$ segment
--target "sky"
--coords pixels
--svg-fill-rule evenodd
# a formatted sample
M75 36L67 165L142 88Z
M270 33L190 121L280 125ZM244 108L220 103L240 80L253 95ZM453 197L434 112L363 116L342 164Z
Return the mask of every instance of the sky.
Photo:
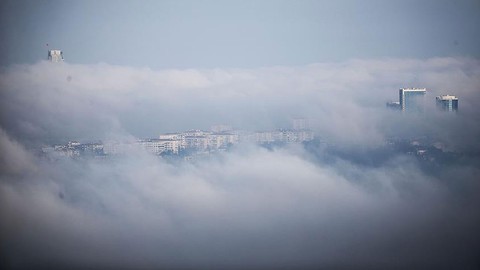
M283 65L301 65L319 62L335 62L353 59L389 58L472 57L480 57L480 3L476 1L328 1L265 1L47 1L3 1L0 5L0 35L3 41L0 45L0 64L33 63L46 58L46 47L64 50L65 59L70 63L91 64L102 63L157 68L238 68Z
M0 12L0 269L478 269L480 244L480 179L480 51L480 1L256 1L1 1ZM157 138L160 133L197 129L208 130L213 125L224 124L251 131L291 128L292 118L307 117L316 139L311 143L264 147L249 143L239 144L229 150L192 161L169 160L132 147L127 154L99 160L93 159L48 158L41 154L40 147L71 142L133 142L139 138ZM425 113L415 115L386 109L386 101L397 101L399 87L426 87ZM431 140L426 157L388 149L392 140L405 140L407 145ZM435 109L435 96L447 94L459 96L459 111L452 114ZM64 50L65 62L53 63L46 61L48 47Z

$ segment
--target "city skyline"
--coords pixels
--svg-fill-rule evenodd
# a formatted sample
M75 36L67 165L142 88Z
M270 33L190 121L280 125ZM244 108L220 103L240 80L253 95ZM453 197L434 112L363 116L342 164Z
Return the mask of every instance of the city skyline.
M232 147L242 144L277 145L309 142L314 140L314 132L310 130L304 125L299 127L297 121L301 120L296 118L293 122L293 128L289 129L279 129L267 131L249 131L233 129L223 130L214 130L221 125L212 126L209 131L197 130L193 129L185 131L169 133L162 133L156 138L139 138L121 141L93 142L81 143L77 141L70 141L63 145L58 143L54 145L41 147L41 152L49 157L59 157L63 156L70 157L79 157L87 153L87 156L102 157L128 154L130 151L142 149L149 153L156 155L177 155L182 154L186 159L199 153L214 153L227 150ZM225 124L220 126L227 127ZM304 121L307 119L300 119Z

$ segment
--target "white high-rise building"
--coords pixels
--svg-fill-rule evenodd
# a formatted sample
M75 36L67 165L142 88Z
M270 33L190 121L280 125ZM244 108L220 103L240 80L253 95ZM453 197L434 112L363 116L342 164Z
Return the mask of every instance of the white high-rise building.
M425 102L426 88L403 88L399 90L399 99L401 110L404 112L424 112Z
M48 60L52 62L60 62L64 61L63 54L64 53L60 50L48 50Z

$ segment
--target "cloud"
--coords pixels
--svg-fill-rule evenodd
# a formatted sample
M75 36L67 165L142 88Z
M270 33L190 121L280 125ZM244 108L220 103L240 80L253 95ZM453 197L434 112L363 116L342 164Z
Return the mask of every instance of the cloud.
M373 150L387 137L396 134L432 134L459 151L467 148L473 153L478 150L479 61L470 59L441 58L425 60L406 59L361 60L294 67L276 67L252 69L160 70L114 66L103 64L90 66L67 64L54 65L44 62L7 68L0 75L0 127L0 241L2 263L9 268L55 267L62 268L255 268L278 267L316 268L320 267L355 268L476 267L478 263L475 254L478 247L480 216L477 212L479 184L478 156L473 155L451 164L446 162L433 173L410 155L392 154L374 166L365 165L355 159L379 159ZM324 150L292 145L284 148L269 150L253 145L241 145L230 152L195 162L172 163L140 151L114 160L69 160L48 161L36 155L33 146L75 139L99 139L138 136L155 137L161 132L207 127L217 123L229 123L241 128L262 129L289 125L289 120L296 116L311 117L317 136L348 149L345 156ZM430 113L419 118L384 110L384 101L397 98L398 88L405 86L427 87L432 93L428 99L449 89L460 98L460 112L454 115Z
M2 149L11 149L3 155L11 157L23 173L13 176L3 173L0 187L1 199L1 237L10 267L31 267L35 265L63 266L148 268L153 267L258 267L287 265L308 267L321 266L381 265L406 267L410 265L437 266L460 265L471 266L478 235L473 227L479 223L479 217L473 208L476 196L466 196L451 190L436 179L424 174L413 160L399 157L381 168L366 168L344 161L334 166L309 162L304 153L287 149L269 150L253 147L227 154L218 159L173 165L141 152L114 162L64 160L60 162L50 163L32 156L14 156L16 143L9 139L2 139ZM479 188L477 182L472 187Z
M370 60L355 60L339 63L314 64L306 66L247 69L175 70L156 70L106 65L76 65L70 64L52 65L45 61L34 65L21 65L8 68L1 73L1 126L21 140L41 142L65 139L102 139L114 133L124 133L142 137L154 137L161 132L182 130L192 128L206 128L217 123L228 123L239 128L254 129L266 129L280 126L288 127L290 118L301 116L310 117L319 136L344 143L362 143L371 144L381 141L388 132L397 132L401 123L416 127L414 120L397 117L384 111L386 100L398 100L398 89L407 86L425 87L429 90L428 103L433 105L435 95L450 93L460 97L460 115L456 118L443 115L437 116L432 108L427 116L428 130L432 133L445 134L444 139L454 144L455 140L472 142L479 133L477 104L480 100L478 92L480 65L476 59L436 58L427 60L402 59ZM460 139L451 131L468 130L468 134L461 131ZM441 128L443 122L452 127L445 130Z

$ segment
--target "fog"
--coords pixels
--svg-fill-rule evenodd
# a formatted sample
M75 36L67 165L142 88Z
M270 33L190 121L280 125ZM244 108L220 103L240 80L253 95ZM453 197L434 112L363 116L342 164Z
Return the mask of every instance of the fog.
M1 264L10 269L42 268L178 268L182 269L269 268L451 268L474 269L480 266L477 256L480 249L479 181L480 91L480 61L467 58L433 58L428 60L408 59L359 60L301 66L280 66L249 69L216 69L156 70L104 64L86 65L42 62L3 68L0 73L0 232ZM226 152L193 162L172 162L138 150L113 160L75 159L48 160L35 153L43 145L72 141L119 140L127 138L157 138L159 133L208 128L215 124L228 124L244 130L265 130L289 126L294 117L308 117L319 141L338 146L334 152L322 144L296 144L270 148L244 143ZM406 138L427 136L445 145L445 149L462 158L429 169L413 155L395 153L382 156L376 151L391 136ZM427 111L421 115L410 115L385 109L385 102L398 99L398 89L404 87L427 87ZM452 94L459 97L459 112L452 114L436 112L435 95Z
M478 60L463 58L435 58L430 60L398 59L376 60L356 60L340 63L327 63L293 67L277 67L250 69L172 70L155 70L103 64L89 66L68 64L54 65L44 61L34 65L20 65L4 69L1 75L1 125L8 133L23 141L47 142L54 143L66 139L102 139L119 134L127 134L139 137L155 137L162 132L171 132L189 129L206 129L215 124L228 124L240 129L263 130L281 127L290 127L290 120L295 117L312 118L311 125L322 138L349 143L371 144L382 140L386 134L390 135L413 127L438 134L451 144L463 144L467 147L473 147L479 133L479 116L477 107L479 103L480 67ZM385 111L385 101L398 100L398 89L403 87L424 87L428 89L427 104L432 106L426 116L429 120L406 119ZM435 96L449 93L461 97L459 114L453 117L442 115L438 118L433 109Z

